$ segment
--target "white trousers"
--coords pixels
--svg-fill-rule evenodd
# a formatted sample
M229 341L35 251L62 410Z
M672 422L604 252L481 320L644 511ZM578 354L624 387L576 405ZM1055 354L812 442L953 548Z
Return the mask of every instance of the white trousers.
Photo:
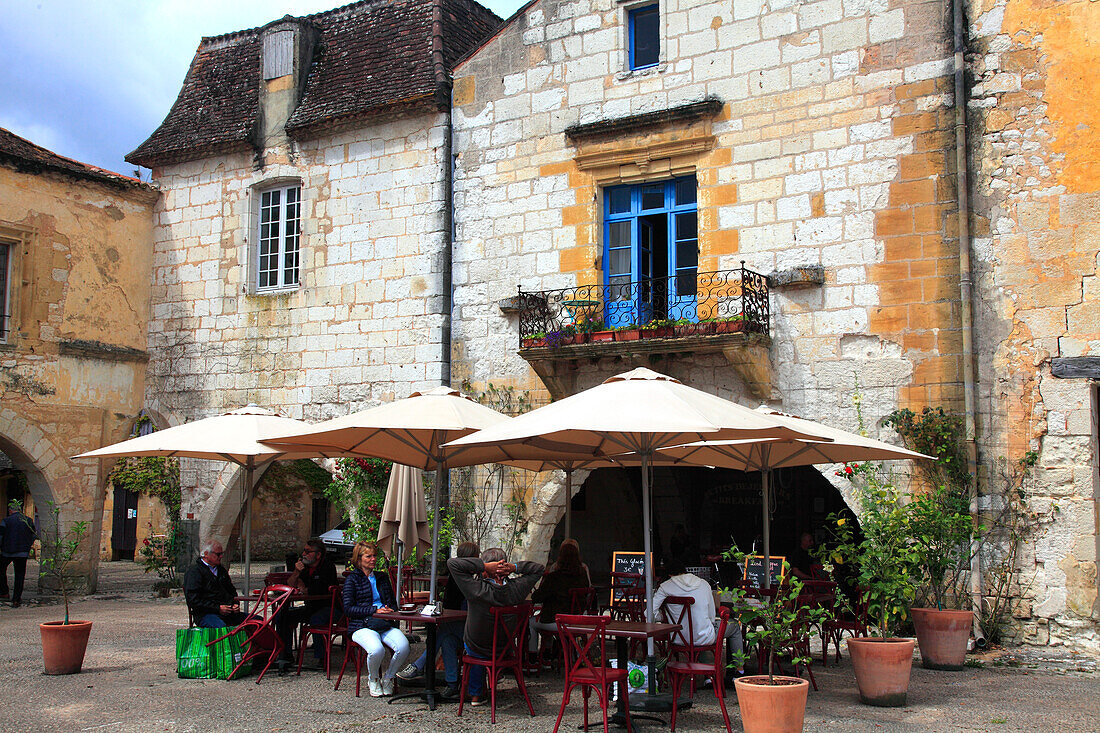
M365 628L359 629L352 634L352 641L360 646L367 653L367 660L368 678L373 679L379 679L383 676L391 680L404 667L410 651L409 642L403 633L396 627L381 633ZM380 671L387 647L392 651L392 657L384 674Z

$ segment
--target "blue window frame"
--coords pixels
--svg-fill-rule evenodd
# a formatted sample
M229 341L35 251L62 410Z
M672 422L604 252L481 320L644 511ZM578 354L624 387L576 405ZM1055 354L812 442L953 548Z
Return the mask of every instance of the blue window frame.
M660 54L660 27L659 4L654 4L630 10L628 14L629 34L629 69L639 69L658 65Z
M612 328L664 318L695 320L697 311L698 224L695 177L685 177L662 182L607 187L604 198L604 284L605 322Z

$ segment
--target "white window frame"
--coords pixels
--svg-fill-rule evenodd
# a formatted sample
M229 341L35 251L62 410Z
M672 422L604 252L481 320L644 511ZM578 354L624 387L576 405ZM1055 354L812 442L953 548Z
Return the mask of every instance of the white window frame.
M302 222L302 187L300 182L263 187L254 191L255 220L252 233L255 239L253 246L252 278L255 292L259 294L290 291L297 289L301 281ZM294 230L293 237L287 235L290 229ZM270 228L273 224L277 225L273 233ZM293 265L287 258L293 255ZM274 273L274 279L264 276ZM277 197L277 204L270 200Z

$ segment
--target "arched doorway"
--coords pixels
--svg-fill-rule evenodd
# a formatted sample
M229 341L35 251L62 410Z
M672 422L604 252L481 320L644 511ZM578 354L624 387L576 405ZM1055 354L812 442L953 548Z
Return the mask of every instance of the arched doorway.
M685 535L688 545L686 552L703 565L715 565L714 558L735 543L743 552L762 551L761 474L731 470L687 467L655 467L653 473L654 552L659 565L673 544L682 553ZM572 533L581 545L583 555L594 575L606 576L614 550L641 551L643 542L640 470L636 469L601 469L591 472L572 500ZM848 508L839 491L814 467L798 467L773 471L774 502L771 523L771 550L773 555L792 555L803 531L814 535L816 545L825 538L825 520L831 512L848 512ZM555 549L563 539L563 523L559 522L550 545ZM723 580L729 582L734 569L718 564Z

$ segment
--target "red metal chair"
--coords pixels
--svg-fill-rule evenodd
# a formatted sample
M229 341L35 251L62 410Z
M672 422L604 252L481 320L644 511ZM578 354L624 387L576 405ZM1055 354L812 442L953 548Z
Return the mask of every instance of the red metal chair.
M565 675L565 684L562 702L553 731L557 733L573 689L580 685L584 700L583 729L588 729L588 704L591 691L595 690L602 710L604 733L608 733L608 711L612 685L618 682L626 719L626 729L631 731L627 680L628 670L602 666L602 660L607 660L606 627L612 620L606 616L570 615L558 614L556 621L563 652ZM601 661L600 666L592 661L594 655Z
M629 589L644 588L644 582L641 574L637 573L610 572L611 588L611 594L609 604L600 608L600 613L605 613L610 612L613 617L615 614L615 610L623 601L624 592Z
M462 714L467 687L469 671L472 666L485 667L487 675L486 684L490 693L491 723L495 723L496 691L497 680L504 671L511 670L517 681L517 685L527 704L533 718L535 713L527 691L523 675L524 652L533 604L528 602L514 606L490 608L493 618L493 656L489 659L483 659L469 655L463 655L458 715Z
M670 662L674 660L696 662L702 652L715 652L715 644L705 645L694 644L695 635L691 610L696 600L688 596L668 596L661 605L660 612L667 623L678 624L681 628L671 635L661 651L661 656L667 656ZM694 676L690 680L690 694L695 695Z
M732 733L731 725L724 699L725 695L724 682L725 669L723 648L725 631L729 620L729 610L723 607L720 611L720 621L715 642L712 647L691 646L696 654L703 651L713 650L714 660L710 662L703 662L696 660L670 660L665 670L669 676L674 700L678 700L681 686L685 678L691 679L693 684L696 677L710 678L723 715L727 733ZM677 706L673 704L670 726L670 732L675 730L677 711Z
M297 675L300 675L308 636L313 634L315 645L321 638L325 646L325 663L326 679L330 679L331 673L331 651L337 637L344 637L345 650L348 646L348 633L346 621L343 613L342 594L343 586L338 584L330 586L329 590L331 595L329 620L325 626L311 626L307 624L303 624L300 629L298 645Z
M214 640L208 642L207 646L211 646L229 636L242 631L247 635L241 649L247 649L227 679L231 679L245 662L258 657L267 656L267 661L256 681L259 684L267 670L281 655L284 649L284 644L275 626L275 617L286 606L296 589L285 585L271 585L265 587L253 603L253 609L238 626Z
M869 636L868 599L864 589L859 589L855 607L852 611L836 614L834 618L825 622L822 626L822 660L823 665L827 664L827 653L828 645L831 639L835 647L835 660L838 664L840 660L840 642L844 633L848 632L854 637Z
M597 596L596 589L592 587L580 587L569 589L570 604L569 609L569 615L578 615L594 613L597 607ZM539 657L536 661L542 664L555 665L557 657L549 658L547 653L557 635L556 631L539 630L538 634L540 639L540 650Z

